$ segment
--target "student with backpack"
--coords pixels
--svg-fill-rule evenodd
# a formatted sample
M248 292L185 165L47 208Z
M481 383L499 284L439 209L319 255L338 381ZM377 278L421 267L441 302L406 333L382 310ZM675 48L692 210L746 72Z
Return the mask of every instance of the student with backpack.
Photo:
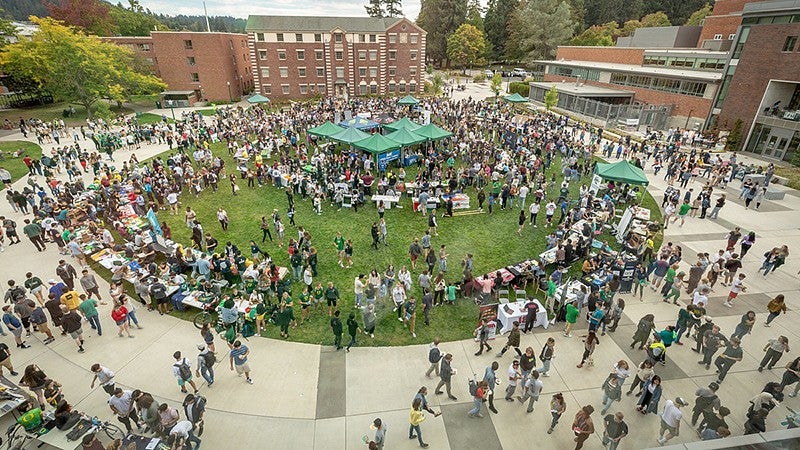
M197 366L195 374L198 377L202 376L206 381L209 388L214 384L214 369L213 367L216 362L216 355L208 349L204 344L198 344L197 348L200 352L197 358Z
M438 347L440 341L440 337L435 337L432 343L429 351L428 360L430 364L429 368L426 372L426 377L431 379L431 373L435 372L436 376L439 377L439 365L443 355Z
M191 363L187 358L183 357L180 351L176 351L173 355L176 362L172 365L173 374L177 380L177 381L182 393L186 393L188 392L185 386L188 382L192 387L196 394L198 391L197 387L192 378Z

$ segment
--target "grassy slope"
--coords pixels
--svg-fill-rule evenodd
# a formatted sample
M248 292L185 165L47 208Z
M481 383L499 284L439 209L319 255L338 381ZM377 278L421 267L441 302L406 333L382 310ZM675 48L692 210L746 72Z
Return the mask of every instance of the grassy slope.
M21 157L17 158L11 156L11 153L23 148L26 154L32 157L40 158L42 154L41 147L37 144L25 141L2 141L0 144L0 152L2 152L4 159L0 161L0 166L6 169L11 173L13 182L15 182L21 177L27 174L28 170ZM4 184L0 189L4 189Z

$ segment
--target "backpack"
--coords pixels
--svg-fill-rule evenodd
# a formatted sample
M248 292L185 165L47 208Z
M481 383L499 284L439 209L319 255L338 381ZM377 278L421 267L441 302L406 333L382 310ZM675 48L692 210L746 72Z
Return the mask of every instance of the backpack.
M478 385L476 381L474 379L470 379L468 380L469 386L469 392L471 396L475 397L477 394Z
M26 290L23 288L19 286L15 286L12 290L11 288L10 292L11 298L15 301L17 301L25 298Z
M203 354L202 354L206 367L211 368L212 368L215 363L216 363L216 357L214 353L209 351Z
M91 421L87 419L82 419L67 433L66 437L68 441L75 441L79 440L82 436L88 432L92 425Z
M185 357L180 363L173 365L178 367L178 373L181 379L185 381L191 379L192 375L191 370L186 362Z
M718 398L716 394L711 397L702 396L697 398L694 410L700 411L709 410L714 401Z
M433 364L437 363L441 360L442 356L440 351L438 347L434 347L430 349L429 354L429 362Z

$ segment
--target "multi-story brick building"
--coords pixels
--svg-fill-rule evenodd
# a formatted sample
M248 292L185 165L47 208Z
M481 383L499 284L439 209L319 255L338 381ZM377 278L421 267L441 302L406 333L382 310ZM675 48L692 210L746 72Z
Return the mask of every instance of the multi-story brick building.
M309 97L317 94L343 96L386 95L404 95L421 91L423 86L426 32L406 18L266 16L250 15L246 25L255 91L267 96L278 98L296 98Z
M169 87L166 97L175 97L181 104L185 101L191 104L197 101L227 101L239 98L253 90L251 63L246 34L207 32L154 32L148 37L115 37L103 38L120 45L128 46L152 66L152 72L163 80Z

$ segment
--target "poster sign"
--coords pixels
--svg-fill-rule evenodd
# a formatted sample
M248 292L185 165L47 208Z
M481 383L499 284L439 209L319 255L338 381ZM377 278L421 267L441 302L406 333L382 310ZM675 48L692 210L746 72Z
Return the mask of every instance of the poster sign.
M491 340L495 339L497 332L497 310L499 305L495 303L496 304L481 305L479 309L479 318L477 326L480 327L481 320L486 319L487 321L487 339ZM479 340L476 336L475 341Z
M599 175L595 174L592 179L590 187L589 192L596 196L602 184L602 179Z
M387 166L389 162L396 160L400 158L400 151L401 150L397 149L384 153L378 155L378 167L380 171L385 171Z
M515 132L508 130L510 131L506 131L503 135L503 141L506 146L510 147L514 147L516 143L517 138L517 134Z

